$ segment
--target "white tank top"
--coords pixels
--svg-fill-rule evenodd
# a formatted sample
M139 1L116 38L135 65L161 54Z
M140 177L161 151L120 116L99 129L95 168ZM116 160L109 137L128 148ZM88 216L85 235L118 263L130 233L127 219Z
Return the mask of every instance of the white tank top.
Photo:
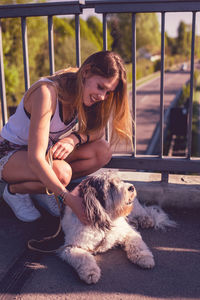
M2 129L1 136L5 139L15 144L22 145L28 145L28 140L30 123L30 119L26 113L24 109L24 100L25 94L17 108L16 112L12 115ZM73 131L78 131L78 120L77 116L72 116L72 120L67 125L62 121L59 114L59 102L57 98L56 110L54 114L51 119L50 123L50 127L49 140L48 148L58 141L58 140L67 136ZM52 81L46 78L42 78L32 85L29 90L33 89L36 84L41 81L47 81L53 83Z

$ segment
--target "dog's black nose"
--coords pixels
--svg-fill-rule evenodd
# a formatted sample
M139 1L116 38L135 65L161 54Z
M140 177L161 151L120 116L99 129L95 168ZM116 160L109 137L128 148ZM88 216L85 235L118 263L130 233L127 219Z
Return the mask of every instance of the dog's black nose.
M128 189L128 191L133 192L135 188L134 187L132 184Z

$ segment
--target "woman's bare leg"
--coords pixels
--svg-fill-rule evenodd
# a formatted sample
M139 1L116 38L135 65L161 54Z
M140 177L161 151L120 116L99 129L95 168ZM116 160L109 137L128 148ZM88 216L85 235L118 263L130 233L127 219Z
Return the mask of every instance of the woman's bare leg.
M30 168L28 162L28 155L27 151L18 151L13 154L5 165L3 169L2 176L3 178L9 185L10 192L15 193L24 194L45 193L45 188L44 186ZM70 165L64 161L60 160L53 160L53 169L59 179L64 185L68 185L71 179L72 173Z
M70 165L72 169L72 179L73 179L88 175L98 170L104 166L110 161L112 154L109 144L104 139L100 139L96 141L86 144L81 145L79 148L72 152L66 160Z
M111 153L109 145L105 140L101 139L94 142L82 145L71 153L66 161L58 160L53 160L53 169L57 176L64 185L67 186L72 178L78 178L92 173L96 171L108 163L111 157ZM45 193L45 188L43 185L29 167L28 162L28 158L27 151L18 151L13 154L9 159L4 168L2 174L5 181L9 183L10 191L14 193L24 194Z

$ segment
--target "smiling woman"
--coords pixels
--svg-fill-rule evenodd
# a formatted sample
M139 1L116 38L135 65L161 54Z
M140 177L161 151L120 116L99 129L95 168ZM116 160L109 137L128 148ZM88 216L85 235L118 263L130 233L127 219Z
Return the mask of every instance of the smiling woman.
M46 188L51 191L70 207L83 223L88 223L82 204L82 199L76 190L69 193L66 188L72 178L82 177L97 170L109 162L112 155L109 144L103 137L106 124L111 116L113 121L113 131L111 142L122 139L127 142L132 142L132 129L131 118L128 104L126 74L122 60L117 54L109 51L100 51L87 58L80 68L71 68L57 72L53 75L41 79L31 86L24 96L15 113L1 131L0 153L1 179L7 182L3 197L18 218L23 221L33 221L40 217L40 213L33 205L29 194L45 193ZM55 198L50 197L45 200L45 205L53 215L60 213L55 210ZM52 169L46 159L46 153L51 149L53 160Z
M94 75L88 74L85 79L85 87L83 97L83 102L86 106L90 106L98 102L102 101L107 100L110 94L114 92L120 80L116 77L106 78L96 75Z

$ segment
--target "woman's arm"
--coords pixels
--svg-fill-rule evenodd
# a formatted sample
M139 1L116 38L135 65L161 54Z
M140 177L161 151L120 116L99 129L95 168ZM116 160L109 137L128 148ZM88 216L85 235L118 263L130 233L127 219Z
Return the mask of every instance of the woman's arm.
M31 116L29 133L28 148L28 154L29 164L31 168L37 176L40 181L50 190L57 194L64 190L63 186L58 179L56 175L52 169L49 165L46 160L46 150L48 145L50 125L50 121L53 114L55 110L56 104L56 91L52 86L48 85L42 85L33 92L30 96L29 103L31 103Z
M79 134L78 132L74 133L72 133L68 136L67 137L60 140L52 147L53 155L54 159L66 159L68 156L74 149L76 147L87 142L91 142L102 138L104 135L104 130L96 132L95 132L89 135L83 134Z
M82 205L82 198L73 195L68 192L58 178L55 173L46 160L46 150L48 145L50 125L50 121L56 107L56 92L53 86L47 85L42 85L31 94L29 99L29 103L31 103L31 115L29 135L28 148L28 158L30 167L37 176L39 181L56 195L64 194L64 199L65 203L69 205L83 223L87 223L86 217L83 210Z

